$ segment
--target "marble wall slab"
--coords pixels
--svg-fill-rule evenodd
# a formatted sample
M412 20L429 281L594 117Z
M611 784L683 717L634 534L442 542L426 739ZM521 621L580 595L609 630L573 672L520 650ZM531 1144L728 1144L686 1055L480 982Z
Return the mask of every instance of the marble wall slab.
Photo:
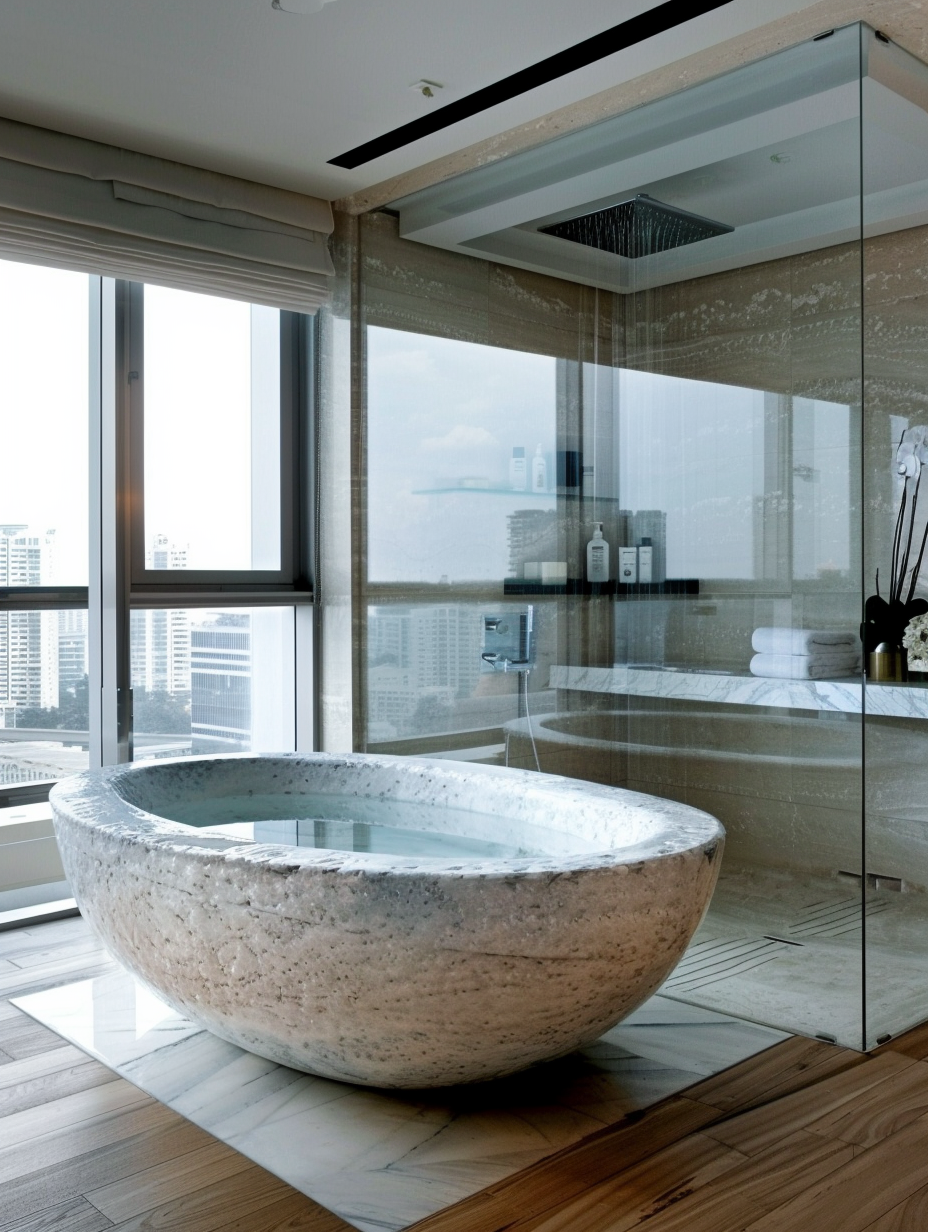
M771 680L756 677L638 668L619 664L610 668L557 665L551 669L550 686L554 688L645 697L818 711L831 711L855 714L862 714L864 691L859 679L828 681ZM928 688L918 685L868 684L866 688L866 714L915 719L928 719Z

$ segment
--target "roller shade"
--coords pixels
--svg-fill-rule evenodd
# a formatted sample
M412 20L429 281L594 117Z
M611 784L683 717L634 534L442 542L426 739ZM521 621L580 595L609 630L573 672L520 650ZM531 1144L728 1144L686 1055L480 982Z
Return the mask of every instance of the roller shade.
M36 263L200 291L303 312L313 312L327 297L332 264L326 241L334 223L328 201L0 118L0 255Z

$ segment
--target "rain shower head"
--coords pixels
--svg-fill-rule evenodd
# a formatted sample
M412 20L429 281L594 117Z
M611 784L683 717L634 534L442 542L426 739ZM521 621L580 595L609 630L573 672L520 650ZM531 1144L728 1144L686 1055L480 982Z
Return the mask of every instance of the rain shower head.
M596 211L540 228L541 232L629 258L648 256L705 239L732 232L732 226L705 218L662 202L644 193Z

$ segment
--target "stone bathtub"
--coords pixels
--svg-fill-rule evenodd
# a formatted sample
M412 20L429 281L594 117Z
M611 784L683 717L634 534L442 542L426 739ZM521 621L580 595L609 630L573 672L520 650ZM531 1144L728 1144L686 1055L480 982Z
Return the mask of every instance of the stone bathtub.
M53 788L51 802L65 870L82 912L115 956L166 1002L224 1039L290 1067L357 1084L412 1088L488 1080L561 1055L596 1039L654 992L680 958L708 905L717 877L725 832L713 817L684 805L618 789L500 768L385 756L298 754L199 758L118 767L77 775Z

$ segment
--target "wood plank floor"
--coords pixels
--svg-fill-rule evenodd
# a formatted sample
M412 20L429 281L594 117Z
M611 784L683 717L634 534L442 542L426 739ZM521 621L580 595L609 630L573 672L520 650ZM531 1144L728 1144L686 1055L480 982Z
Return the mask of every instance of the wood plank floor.
M154 1232L349 1232L351 1226L155 1100L9 1004L9 998L104 973L115 968L80 918L0 933L0 1229L5 1232Z
M577 1144L415 1225L415 1232L671 1232L922 1232L928 1229L928 1028L919 1028L868 1057L815 1041L793 1038ZM348 1225L48 1031L11 1005L7 998L102 973L112 964L76 918L0 934L0 1232L171 1232L346 1232Z

